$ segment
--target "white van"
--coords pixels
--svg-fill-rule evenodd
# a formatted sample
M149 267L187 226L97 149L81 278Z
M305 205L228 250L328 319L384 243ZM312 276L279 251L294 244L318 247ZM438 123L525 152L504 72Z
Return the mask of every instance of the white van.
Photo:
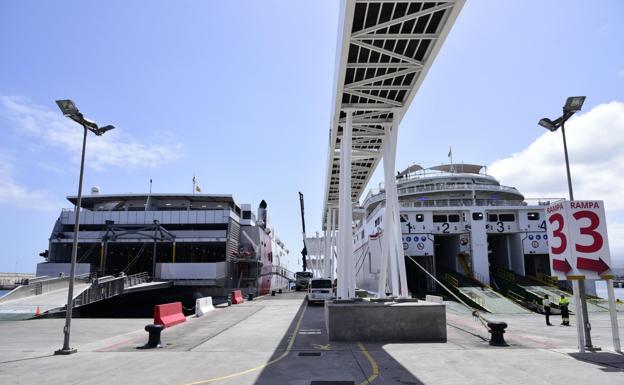
M308 294L307 299L310 304L317 302L322 303L326 300L331 299L333 295L333 290L332 283L331 279L325 278L315 278L310 280L310 284L308 290Z

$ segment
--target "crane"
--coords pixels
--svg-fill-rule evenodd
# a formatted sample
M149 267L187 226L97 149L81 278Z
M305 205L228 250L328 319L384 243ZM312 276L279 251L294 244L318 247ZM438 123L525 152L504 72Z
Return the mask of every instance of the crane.
M302 251L301 250L302 258L302 264L304 273L307 269L307 263L306 259L307 255L307 251L305 243L306 237L305 223L304 212L304 197L303 193L299 192L300 208L301 213L302 229L302 237L304 245Z

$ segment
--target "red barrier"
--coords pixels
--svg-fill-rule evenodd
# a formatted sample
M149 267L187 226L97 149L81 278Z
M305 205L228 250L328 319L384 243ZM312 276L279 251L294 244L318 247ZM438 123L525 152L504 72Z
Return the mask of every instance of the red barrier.
M231 294L232 298L232 304L239 304L244 302L243 296L241 290L235 290L234 292L233 290Z
M158 324L163 325L166 327L170 327L175 325L186 321L186 317L184 315L182 311L182 302L175 302L166 304L156 305L154 311L154 324Z

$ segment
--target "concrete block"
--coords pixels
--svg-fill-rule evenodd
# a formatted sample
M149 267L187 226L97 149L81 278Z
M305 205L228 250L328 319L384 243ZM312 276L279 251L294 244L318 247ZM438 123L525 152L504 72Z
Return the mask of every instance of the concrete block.
M425 300L425 301L430 302L442 304L443 302L443 297L439 296L431 295L426 295Z
M367 341L390 342L446 342L447 338L446 323L446 308L444 304L423 301L398 303L394 302L387 302L383 303L366 301L358 302L344 302L325 301L325 318L329 339L333 341Z
M200 298L196 299L195 312L196 317L200 317L213 310L215 310L215 307L213 306L212 297L202 297L204 298Z

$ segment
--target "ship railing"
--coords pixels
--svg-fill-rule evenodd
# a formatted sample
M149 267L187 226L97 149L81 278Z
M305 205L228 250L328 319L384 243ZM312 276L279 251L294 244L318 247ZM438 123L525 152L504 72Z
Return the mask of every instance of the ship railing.
M488 200L456 199L436 199L434 200L410 201L400 201L399 204L402 207L461 207L480 206L485 207L508 206L525 206L529 205L525 201L517 200Z
M457 288L458 286L459 288L459 280L451 275L447 273L445 273L445 279L448 283Z
M74 298L73 303L74 307L82 306L118 295L124 293L125 277L115 277L109 276L96 279L91 285L91 286Z
M135 274L127 276L124 277L124 283L125 287L129 287L148 282L150 277L148 273L147 272L143 272L141 273Z

